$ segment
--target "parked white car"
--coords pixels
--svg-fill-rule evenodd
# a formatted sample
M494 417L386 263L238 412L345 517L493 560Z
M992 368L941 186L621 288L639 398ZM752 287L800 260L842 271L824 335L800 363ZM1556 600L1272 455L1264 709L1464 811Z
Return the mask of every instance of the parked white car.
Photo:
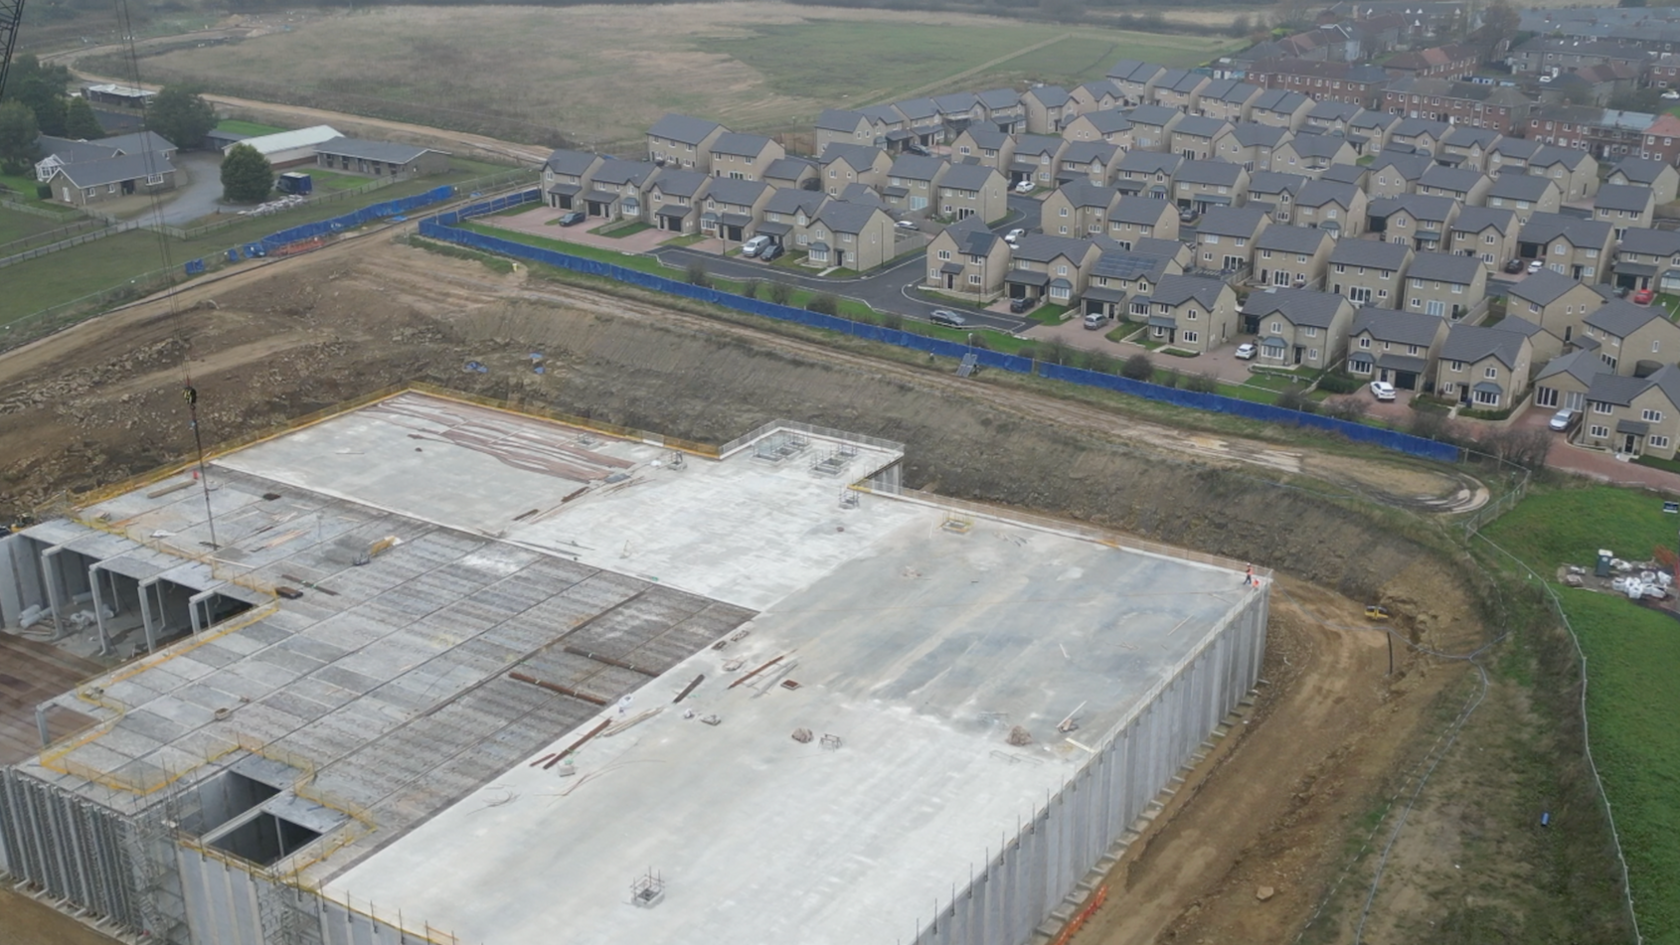
M1380 380L1378 381L1372 381L1369 386L1374 397L1379 401L1389 402L1396 400L1396 390L1392 384Z
M1528 264L1527 271L1530 274L1538 273L1544 268L1544 264L1543 260L1535 259Z
M1029 179L1018 182L1013 188L1017 193L1024 194L1032 192L1035 188L1035 184Z
M1014 228L1004 235L1003 240L1012 246L1016 244L1019 239L1026 234L1025 228Z
M1255 358L1257 354L1257 346L1251 342L1246 342L1239 345L1235 352L1235 358L1243 360L1251 360Z
M1549 429L1553 431L1564 432L1569 430L1576 416L1576 410L1569 408L1564 408L1557 411L1549 420Z
M769 236L760 235L755 236L748 240L742 245L741 254L746 257L754 257L758 255L761 250L771 242Z

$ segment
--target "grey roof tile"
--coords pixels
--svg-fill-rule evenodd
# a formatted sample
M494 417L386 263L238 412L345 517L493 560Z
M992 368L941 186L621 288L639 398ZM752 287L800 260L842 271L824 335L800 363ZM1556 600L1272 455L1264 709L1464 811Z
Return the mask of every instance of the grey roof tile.
M1452 325L1440 356L1444 360L1474 363L1493 356L1508 368L1515 369L1526 335L1491 327L1460 324Z
M1425 313L1365 307L1356 312L1350 332L1354 336L1369 332L1375 341L1424 347L1432 344L1438 332L1446 323L1443 317Z
M650 127L648 135L685 144L699 144L709 135L723 126L709 120L672 113L664 116Z
M1281 315L1294 325L1303 327L1330 328L1337 314L1349 303L1342 296L1310 289L1270 288L1252 293L1244 303L1242 312L1263 317L1275 314Z
M1432 252L1418 252L1407 270L1407 279L1423 279L1463 285L1472 285L1478 273L1483 272L1482 263L1476 257L1459 254Z
M1364 239L1338 239L1330 257L1331 263L1394 271L1398 271L1405 266L1410 251L1405 245Z

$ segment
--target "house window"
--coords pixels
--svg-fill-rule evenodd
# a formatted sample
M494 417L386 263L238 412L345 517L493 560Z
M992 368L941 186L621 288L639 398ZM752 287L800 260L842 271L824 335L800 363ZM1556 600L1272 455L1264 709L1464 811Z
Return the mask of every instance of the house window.
M1486 406L1497 406L1500 401L1500 392L1496 391L1485 391L1477 390L1474 395L1475 402L1479 405Z
M968 282L972 285L981 285L981 276L977 273L968 275Z
M1607 402L1592 402L1593 413L1604 415L1612 415L1614 410L1613 405Z
M1655 423L1662 421L1663 415L1660 410L1648 409L1644 409L1641 415L1643 421Z
M1607 437L1609 433L1608 427L1594 424L1589 429L1589 436L1601 439Z
M1371 346L1371 339L1367 336L1362 336L1359 340L1359 347L1363 349L1369 349Z
M1448 362L1450 370L1454 372L1462 372L1464 369L1464 362L1457 360L1452 360Z
M1558 400L1558 392L1556 389L1547 387L1537 387L1535 396L1537 406L1557 408Z
M1498 371L1496 367L1492 366L1489 366L1484 369L1484 375L1488 380L1497 379L1498 375Z
M1647 444L1650 448L1657 449L1666 449L1669 445L1669 438L1665 436L1650 436Z
M1181 331L1181 340L1187 343L1194 343L1199 340L1199 336L1197 332L1189 330Z
M1309 326L1305 328L1304 333L1306 337L1317 337L1317 328Z
M943 261L949 261L952 257L950 250L939 250L936 257Z
M1484 234L1484 242L1489 245L1495 244L1495 236L1493 233Z

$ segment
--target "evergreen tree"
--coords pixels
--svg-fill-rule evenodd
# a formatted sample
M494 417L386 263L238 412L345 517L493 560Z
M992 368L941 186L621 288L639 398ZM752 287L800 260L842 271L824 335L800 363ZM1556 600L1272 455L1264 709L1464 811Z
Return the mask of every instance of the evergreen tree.
M17 100L27 106L34 114L40 133L45 135L62 136L65 130L65 113L63 100L51 87L47 80L40 73L29 75L18 83Z
M85 98L76 97L69 100L66 108L65 137L81 140L94 140L105 135L90 104Z
M215 127L217 121L212 107L199 95L178 87L166 87L160 91L147 109L147 127L181 149L195 148L207 133Z
M221 163L221 179L224 189L223 200L230 203L257 203L267 198L272 190L274 175L270 162L256 149L242 143L233 146Z
M17 102L0 103L0 172L11 174L20 174L28 170L37 158L36 145L38 130L33 112L24 104Z

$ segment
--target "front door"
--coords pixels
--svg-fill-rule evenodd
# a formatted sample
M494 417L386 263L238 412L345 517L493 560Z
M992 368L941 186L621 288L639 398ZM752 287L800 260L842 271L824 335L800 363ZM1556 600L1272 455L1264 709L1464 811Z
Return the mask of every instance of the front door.
M1633 434L1626 434L1622 451L1624 454L1637 454L1637 436Z
M1302 362L1304 355L1304 346L1295 346L1293 350L1294 351L1293 358L1294 364L1298 365Z
M954 288L954 274L946 273L945 276L945 283L944 287L949 290Z

